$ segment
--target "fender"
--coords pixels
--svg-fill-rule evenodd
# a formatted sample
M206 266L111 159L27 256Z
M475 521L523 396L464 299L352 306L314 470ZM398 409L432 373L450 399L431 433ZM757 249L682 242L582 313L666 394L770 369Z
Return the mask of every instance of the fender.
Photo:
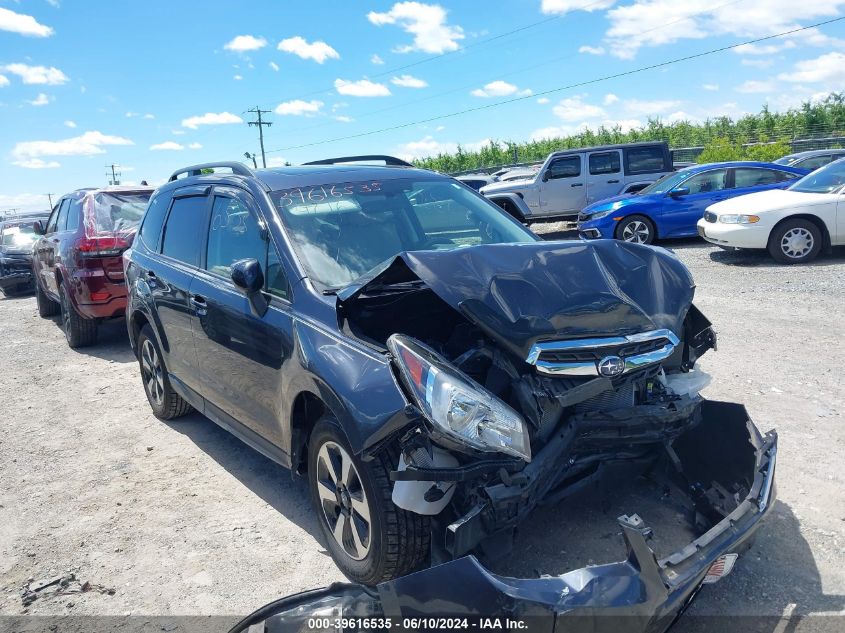
M489 200L502 208L520 222L525 222L527 218L531 217L532 213L522 196L514 192L506 192L498 193L494 192L486 195Z

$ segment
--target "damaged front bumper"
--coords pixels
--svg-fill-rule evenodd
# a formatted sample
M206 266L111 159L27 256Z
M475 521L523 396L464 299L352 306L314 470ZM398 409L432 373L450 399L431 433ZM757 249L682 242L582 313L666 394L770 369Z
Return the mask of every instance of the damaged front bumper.
M533 630L662 632L672 625L690 603L702 585L728 572L720 566L726 557L742 553L775 501L774 476L777 452L777 434L773 431L761 436L741 405L708 401L702 419L711 427L702 433L700 424L672 444L669 462L685 466L685 477L698 512L709 514L728 503L734 506L695 540L665 558L658 558L647 542L652 531L637 514L617 519L628 551L625 561L586 567L559 575L528 579L507 578L487 571L474 556L466 556L379 585L375 590L358 585L340 585L291 597L260 610L232 630L240 632L261 621L268 632L296 630L310 618L321 617L330 623L346 617L353 630L362 619L390 620L394 629L424 628L437 630L451 625L430 618L456 617L473 619L494 616L525 624L512 627ZM722 497L732 486L744 488L744 496L717 500L719 490ZM747 447L734 445L743 438L747 439Z

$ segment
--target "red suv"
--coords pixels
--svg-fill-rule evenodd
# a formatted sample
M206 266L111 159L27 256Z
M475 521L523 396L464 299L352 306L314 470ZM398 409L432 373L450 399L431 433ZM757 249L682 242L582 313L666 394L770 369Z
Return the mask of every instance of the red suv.
M61 312L63 326L69 346L75 348L96 343L99 320L124 316L126 304L126 289L121 255L130 245L154 188L150 187L109 187L104 189L81 189L64 195L54 208L45 226L36 223L36 231L40 236L34 247L33 268L39 314L44 318Z

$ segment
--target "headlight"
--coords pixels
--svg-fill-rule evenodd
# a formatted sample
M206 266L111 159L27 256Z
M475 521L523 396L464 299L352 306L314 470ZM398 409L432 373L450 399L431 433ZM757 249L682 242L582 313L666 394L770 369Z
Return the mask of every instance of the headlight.
M718 219L720 223L733 224L751 224L759 222L760 218L755 215L748 215L731 214L727 215L720 215Z
M527 461L532 458L526 425L521 416L491 393L448 363L428 347L407 336L394 334L387 341L388 347L393 354L405 385L409 390L416 404L433 424L451 438L480 451L505 453L517 456Z
M606 210L597 212L592 214L587 217L585 221L600 219L607 216L611 213L613 209L608 209Z

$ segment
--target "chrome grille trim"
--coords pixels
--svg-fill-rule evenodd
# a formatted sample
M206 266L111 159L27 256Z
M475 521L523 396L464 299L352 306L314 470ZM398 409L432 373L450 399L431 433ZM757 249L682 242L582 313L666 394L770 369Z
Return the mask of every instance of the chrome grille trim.
M659 348L642 353L619 357L625 362L623 374L664 360L670 356L680 341L672 331L666 328L627 336L579 339L563 341L547 341L535 343L530 350L525 362L537 367L538 372L549 375L558 376L589 377L600 375L598 367L601 357L614 354L617 348L622 348L632 344L666 339L666 343ZM565 362L542 360L543 353L588 351L595 350L599 360L575 361Z

